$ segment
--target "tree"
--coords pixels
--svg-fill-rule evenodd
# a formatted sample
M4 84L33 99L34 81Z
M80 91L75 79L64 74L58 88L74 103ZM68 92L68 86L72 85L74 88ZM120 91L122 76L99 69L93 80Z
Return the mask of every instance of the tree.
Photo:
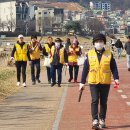
M72 21L72 22L65 24L64 27L67 33L71 30L75 31L73 32L75 33L80 32L81 34L82 30L82 27L79 21Z
M64 27L66 31L66 33L69 33L70 30L72 30L72 27L70 23L66 24L65 23Z

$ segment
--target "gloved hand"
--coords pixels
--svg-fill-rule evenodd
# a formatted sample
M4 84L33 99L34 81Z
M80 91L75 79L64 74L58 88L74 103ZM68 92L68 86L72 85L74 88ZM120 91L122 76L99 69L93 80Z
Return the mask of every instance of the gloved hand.
M14 57L11 57L10 60L14 60Z
M85 84L80 83L79 91L82 91L80 90L85 89L85 85L84 87Z
M114 88L119 88L119 80L117 79L116 78Z
M68 66L68 63L64 63L65 66Z

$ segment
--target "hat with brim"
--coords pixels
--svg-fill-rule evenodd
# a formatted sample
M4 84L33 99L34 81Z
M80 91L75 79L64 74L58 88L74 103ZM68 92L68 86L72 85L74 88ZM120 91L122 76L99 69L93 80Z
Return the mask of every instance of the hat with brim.
M56 37L55 42L61 42L59 43L64 42L61 40L63 39L57 38Z
M103 40L105 45L106 43L106 36L103 34L97 34L93 36L93 44L98 40Z
M19 37L17 38L23 38L25 37L21 34L17 36Z

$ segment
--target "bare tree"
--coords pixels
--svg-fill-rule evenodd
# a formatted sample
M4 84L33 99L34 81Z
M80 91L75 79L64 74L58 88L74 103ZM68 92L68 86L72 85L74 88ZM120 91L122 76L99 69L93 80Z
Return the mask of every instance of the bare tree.
M101 31L105 30L105 28L102 22L95 18L87 18L87 19L82 21L81 23L84 29L85 30L93 34L93 33L97 33Z

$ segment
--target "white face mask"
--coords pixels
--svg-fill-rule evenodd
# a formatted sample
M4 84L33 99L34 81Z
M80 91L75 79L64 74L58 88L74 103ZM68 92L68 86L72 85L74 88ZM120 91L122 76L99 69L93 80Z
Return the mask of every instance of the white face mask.
M60 47L60 43L59 42L55 42L55 47L58 48Z
M104 47L104 43L102 42L99 42L95 43L95 48L98 50L102 50Z

